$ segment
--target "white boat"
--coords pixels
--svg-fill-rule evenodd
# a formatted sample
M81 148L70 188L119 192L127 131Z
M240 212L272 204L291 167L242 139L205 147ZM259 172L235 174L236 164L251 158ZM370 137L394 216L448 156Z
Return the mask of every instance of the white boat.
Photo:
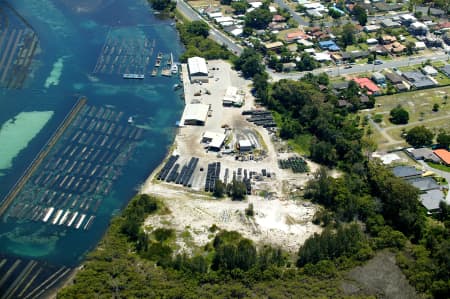
M128 119L128 123L131 124L135 121L134 120L132 116L131 115Z
M172 74L177 74L178 72L178 68L177 64L172 64L171 69Z

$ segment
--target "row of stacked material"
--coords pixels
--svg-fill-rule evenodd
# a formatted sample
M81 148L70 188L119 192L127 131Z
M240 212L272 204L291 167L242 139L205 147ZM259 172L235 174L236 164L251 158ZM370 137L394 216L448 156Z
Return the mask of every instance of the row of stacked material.
M247 121L254 123L255 125L262 126L265 128L276 127L276 124L270 111L260 110L247 110L242 112L243 115L249 115L251 116L247 118Z
M220 175L221 163L219 162L209 163L208 166L207 175L205 185L205 191L208 192L214 192L216 180L218 180Z
M172 168L179 157L179 155L172 155L168 160L159 173L157 177L158 180L166 180L166 179L169 175L169 173Z
M199 160L199 158L193 157L192 157L189 162L188 164L184 165L180 173L175 180L176 185L177 184L181 184L185 186L191 187L190 181Z
M308 172L309 168L305 160L300 157L290 157L290 158L282 160L278 160L279 167L282 169L292 169L294 173L301 173Z

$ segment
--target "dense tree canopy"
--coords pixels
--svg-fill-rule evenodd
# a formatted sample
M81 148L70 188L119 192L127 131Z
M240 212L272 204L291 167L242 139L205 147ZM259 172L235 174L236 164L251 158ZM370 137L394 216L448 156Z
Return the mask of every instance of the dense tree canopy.
M409 120L409 113L400 105L396 106L398 107L393 108L390 112L390 121L395 124L407 124Z
M367 22L367 16L366 9L365 9L359 5L355 5L353 9L352 13L361 26L365 26Z
M234 64L236 69L242 71L243 75L247 78L251 78L257 74L262 74L264 71L264 67L261 62L262 58L254 49L245 48L243 52L235 62Z
M272 18L272 14L268 8L267 6L262 6L246 14L245 23L247 27L250 27L258 30L261 29L266 29L267 25L271 22Z
M432 131L423 126L418 126L411 129L407 132L406 138L405 138L408 143L414 147L418 147L431 145L433 140L434 135Z
M437 142L441 147L445 148L449 148L450 146L450 133L444 132L446 131L441 131L437 136Z

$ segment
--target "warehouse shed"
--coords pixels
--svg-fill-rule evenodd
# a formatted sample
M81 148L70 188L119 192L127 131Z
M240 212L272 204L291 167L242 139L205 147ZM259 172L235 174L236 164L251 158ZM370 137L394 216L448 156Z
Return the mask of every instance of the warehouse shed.
M188 58L188 65L189 75L191 82L208 82L208 70L207 66L206 61L204 58L198 57L190 57L192 58Z
M182 118L181 122L181 125L204 125L208 116L209 109L209 105L203 104L187 104L185 107Z

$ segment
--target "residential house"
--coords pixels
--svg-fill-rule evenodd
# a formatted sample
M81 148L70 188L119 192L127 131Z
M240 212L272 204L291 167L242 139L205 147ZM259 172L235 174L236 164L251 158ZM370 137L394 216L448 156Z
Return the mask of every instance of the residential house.
M395 36L387 35L383 35L381 38L381 43L384 45L386 45L396 42L397 40Z
M434 150L435 155L436 155L440 158L442 163L445 165L450 166L450 152L445 149L436 149L438 150Z
M313 58L314 59L319 62L323 62L330 61L332 60L330 54L326 52L323 52L319 53L314 53Z
M294 42L297 40L305 40L310 38L311 37L304 32L305 31L299 30L297 31L296 31L289 33L286 34L285 37L286 42Z
M428 27L423 23L419 22L414 22L409 26L409 30L412 34L417 35L426 35L428 31Z
M429 47L442 47L442 40L435 38L427 36L425 39L425 44Z
M270 50L277 50L281 48L282 46L283 48L283 43L280 41L275 41L277 42L265 43L264 44L265 49L269 51Z
M374 82L367 78L363 78L354 78L353 81L355 81L362 89L366 89L368 94L373 94L375 95L380 94L380 89Z
M403 6L402 4L393 3L377 2L372 5L379 11L382 12L388 12L401 10ZM374 2L373 0L372 2Z
M385 84L386 82L386 78L383 74L379 72L376 72L372 74L372 78L371 78L375 83L380 85L381 84Z
M397 166L392 169L394 176L401 178L408 178L419 177L422 175L422 171L419 170L414 167L410 166Z
M276 14L276 16L275 14L272 18L272 22L284 22L286 20L285 17L284 17L281 15Z
M340 49L340 47L336 45L337 44L333 41L331 40L327 40L325 41L321 41L318 43L320 48L323 50L335 51L339 51Z
M427 66L422 67L422 73L428 76L437 76L438 72L435 68L429 65L425 65Z
M362 58L368 57L370 53L367 51L352 51L350 52L343 52L342 55L343 60L359 59Z
M374 45L378 44L378 40L374 38L370 38L366 40L366 43L369 45Z
M391 19L384 19L381 23L381 25L385 28L398 28L402 25L398 22L396 22Z
M424 42L418 41L419 42L415 42L415 50L419 51L421 50L425 50L426 48L426 44Z
M436 190L440 189L440 185L436 183L436 182L433 178L429 177L419 177L415 178L412 178L404 179L413 186L417 188L422 192L424 192L430 190Z
M422 204L428 211L428 212L433 213L438 212L440 209L439 205L442 200L448 204L450 204L450 203L446 201L446 199L445 195L443 191L439 189L431 189L433 190L429 190L422 194L420 194L420 200Z
M385 76L393 85L403 83L403 81L404 79L399 75L394 72L386 72Z
M418 21L417 20L413 15L410 14L400 15L400 21L404 26L408 26L414 22Z
M447 64L442 67L440 69L446 76L450 78L450 64Z
M411 85L417 89L427 88L432 87L438 85L437 81L425 75L420 72L414 71L410 71L412 72L405 72L401 75L405 78L411 83Z
M381 27L378 25L367 25L363 27L363 30L367 33L377 32Z
M406 149L406 153L410 155L413 159L418 160L430 161L436 163L440 163L440 158L435 155L433 151L429 148L416 148L418 149L412 148Z

